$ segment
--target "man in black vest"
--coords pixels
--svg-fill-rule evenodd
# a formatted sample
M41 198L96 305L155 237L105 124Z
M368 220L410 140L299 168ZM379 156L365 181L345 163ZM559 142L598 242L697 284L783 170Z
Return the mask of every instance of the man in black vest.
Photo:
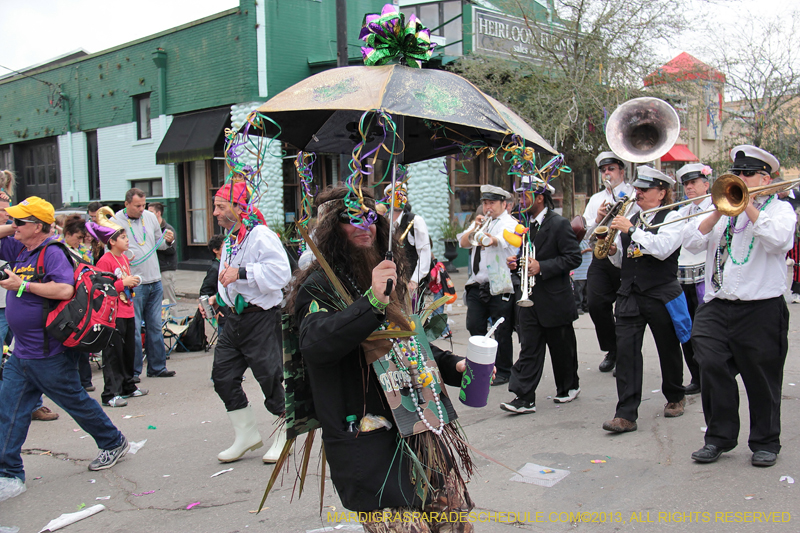
M520 276L529 276L533 283L530 292L533 306L519 307L518 330L521 346L519 358L512 368L508 390L516 394L516 399L501 404L501 409L515 413L535 412L535 392L542 375L547 346L550 352L556 386L555 403L567 403L575 399L579 393L577 346L573 323L578 317L576 304L572 294L569 272L581 264L580 247L568 220L554 212L551 194L555 189L538 178L522 176L521 218L529 228L530 241L533 245L525 272L520 272ZM508 258L509 269L516 270L521 253ZM528 243L525 238L523 248Z
M620 216L613 218L611 228L619 231L615 245L611 246L609 257L617 264L621 264L621 282L616 305L617 370L616 376L618 400L614 419L603 423L604 430L620 433L637 430L638 408L641 402L643 371L642 347L645 327L649 326L655 340L660 362L662 378L661 389L667 401L664 411L664 417L680 417L684 411L683 364L681 347L674 323L686 327L688 313L683 292L677 279L678 257L680 252L682 223L670 224L648 230L641 225L639 212L630 219ZM637 204L643 211L671 203L671 188L675 183L674 179L651 167L643 166L637 169L638 176L633 185L636 190ZM645 215L649 224L658 224L679 218L678 212L663 209L654 215Z

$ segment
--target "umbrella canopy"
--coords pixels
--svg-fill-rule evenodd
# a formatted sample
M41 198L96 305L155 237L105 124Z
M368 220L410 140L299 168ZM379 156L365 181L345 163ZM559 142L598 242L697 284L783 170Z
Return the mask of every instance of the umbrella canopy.
M510 135L518 135L537 151L556 154L554 149L516 114L460 76L445 71L413 68L397 65L343 67L329 70L310 77L281 92L257 109L281 126L279 139L305 151L321 153L350 153L361 138L358 129L359 119L366 110L381 109L393 117L404 146L394 148L403 151L399 161L410 163L459 152L462 144L478 141L494 147L510 141ZM373 129L368 135L366 147L371 148L383 140L382 131ZM446 131L439 131L436 140L429 122L436 122L446 127ZM265 124L267 135L277 135L277 130Z

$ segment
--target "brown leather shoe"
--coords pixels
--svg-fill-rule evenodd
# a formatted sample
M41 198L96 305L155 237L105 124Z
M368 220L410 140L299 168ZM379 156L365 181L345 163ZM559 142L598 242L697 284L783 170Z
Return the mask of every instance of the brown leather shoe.
M53 412L48 408L43 406L36 410L32 414L32 419L42 421L50 421L55 420L59 418L59 414Z
M678 402L671 402L666 404L664 410L664 417L678 417L684 415L686 400L685 396Z
M613 420L607 421L603 423L603 429L607 431L619 433L629 432L636 431L638 427L636 422L621 418L614 418Z

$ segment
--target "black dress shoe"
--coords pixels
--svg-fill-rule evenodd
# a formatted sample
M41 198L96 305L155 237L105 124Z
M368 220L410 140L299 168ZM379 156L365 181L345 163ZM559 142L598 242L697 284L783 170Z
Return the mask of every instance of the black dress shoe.
M701 388L699 384L692 382L687 386L685 388L685 395L691 395L698 394L701 392Z
M140 377L137 375L132 378L133 383L140 383L141 381Z
M496 376L493 380L491 384L491 386L497 386L501 385L506 384L510 381L508 377L500 376Z
M168 370L164 369L160 373L152 375L148 375L148 377L164 378L176 376L176 372L172 370Z
M600 372L609 372L615 368L616 362L616 355L609 352L599 366Z
M691 456L693 460L702 463L712 463L719 459L722 453L731 451L734 448L723 448L710 444L706 444L700 450L693 452Z
M777 460L777 454L769 451L764 450L760 450L753 453L751 460L751 465L756 466L769 467L775 465Z

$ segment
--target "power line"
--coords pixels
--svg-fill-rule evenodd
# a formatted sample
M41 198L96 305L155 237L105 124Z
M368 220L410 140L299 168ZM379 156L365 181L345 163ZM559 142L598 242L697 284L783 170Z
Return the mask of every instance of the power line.
M33 79L49 86L54 87L57 85L40 79L39 79L31 75L23 74L25 73L0 65L0 67L9 71L20 75L26 77Z

